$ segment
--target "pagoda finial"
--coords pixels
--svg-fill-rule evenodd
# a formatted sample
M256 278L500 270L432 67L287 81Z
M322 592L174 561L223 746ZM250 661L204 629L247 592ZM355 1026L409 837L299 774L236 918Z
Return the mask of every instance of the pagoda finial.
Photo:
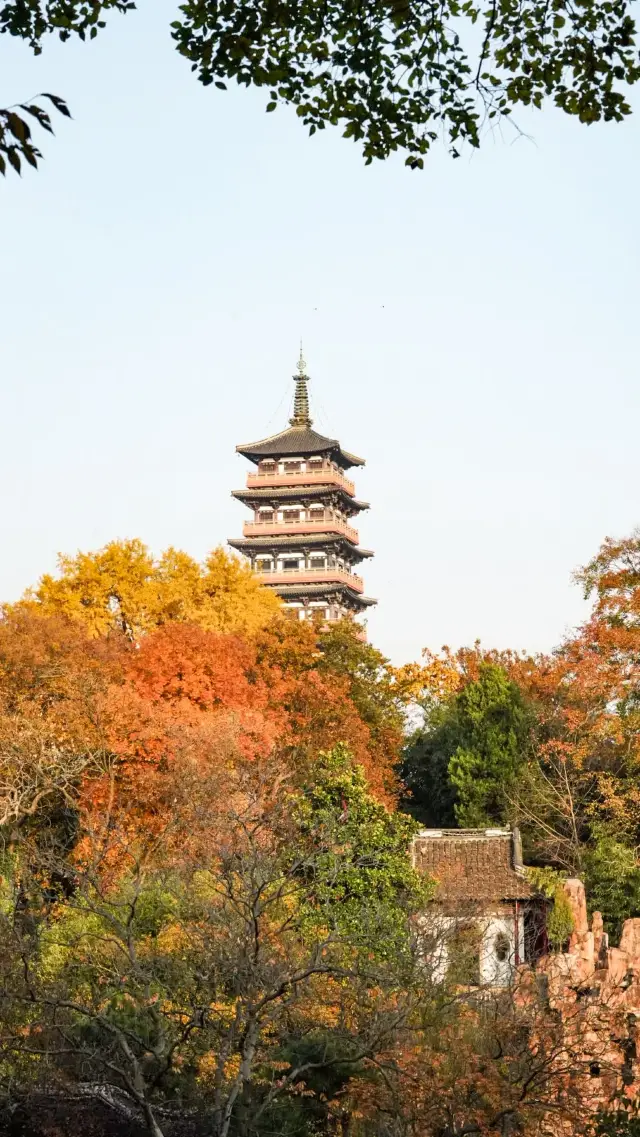
M293 416L290 420L291 425L295 427L310 427L312 422L310 413L307 384L309 380L306 370L306 362L303 355L302 341L301 340L299 358L297 366L297 374L293 377L296 384L294 400L294 411Z

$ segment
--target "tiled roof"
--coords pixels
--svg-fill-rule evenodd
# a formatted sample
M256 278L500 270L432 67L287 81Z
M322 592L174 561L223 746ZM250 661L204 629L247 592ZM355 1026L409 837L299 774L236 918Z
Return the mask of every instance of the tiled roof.
M238 500L250 502L264 500L268 501L277 500L294 500L319 497L329 494L338 494L347 506L356 510L364 510L369 508L369 503L357 500L345 491L342 487L328 484L314 485L292 486L252 489L248 488L232 491L232 496Z
M256 461L265 456L306 455L333 452L337 453L339 464L344 468L365 465L364 460L342 449L338 440L325 437L306 426L294 426L258 442L236 445L236 451L251 459Z
M258 551L268 551L272 548L289 549L295 550L306 547L319 547L323 548L333 546L340 547L353 561L374 556L373 551L353 545L348 539L338 534L327 533L317 534L294 534L286 536L263 536L251 538L233 538L228 540L228 544L234 548L242 551L254 549Z
M436 901L491 901L527 899L534 894L523 873L514 867L514 835L508 830L423 830L416 835L413 847L414 863L417 869L432 877L438 882Z
M293 599L299 596L313 596L320 597L324 595L346 593L351 600L359 606L367 607L377 604L377 600L355 592L343 583L337 582L329 582L321 584L282 585L272 586L282 599Z

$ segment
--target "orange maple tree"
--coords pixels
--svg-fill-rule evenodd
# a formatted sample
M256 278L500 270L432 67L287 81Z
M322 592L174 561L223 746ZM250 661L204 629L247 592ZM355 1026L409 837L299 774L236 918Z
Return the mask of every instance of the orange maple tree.
M121 681L110 687L105 714L111 724L111 746L119 761L119 779L126 788L125 801L151 805L152 784L158 789L178 748L183 751L188 737L219 744L223 762L229 761L230 750L256 761L286 760L292 773L304 774L317 753L341 742L347 745L356 761L363 766L373 793L388 804L393 804L395 787L393 763L397 758L402 735L394 731L385 755L380 755L371 729L355 705L347 676L321 670L322 653L318 651L318 631L310 626L295 626L280 618L257 641L210 632L193 625L169 624L147 634L127 656Z
M28 750L37 785L44 779L52 794L61 767L61 748L68 757L69 791L75 786L86 806L93 799L101 810L108 795L114 807L128 811L131 824L159 824L168 807L170 765L188 747L217 757L222 769L235 757L265 762L282 759L300 775L319 751L344 742L365 770L377 798L393 806L397 792L395 772L402 742L402 717L387 660L363 642L351 622L328 633L312 623L294 624L280 616L273 597L221 550L211 555L204 570L171 549L156 563L140 541L114 542L97 553L62 559L59 579L47 577L17 605L6 607L0 620L0 735L11 740L12 764L5 781L15 787L16 772ZM46 761L34 756L44 745Z

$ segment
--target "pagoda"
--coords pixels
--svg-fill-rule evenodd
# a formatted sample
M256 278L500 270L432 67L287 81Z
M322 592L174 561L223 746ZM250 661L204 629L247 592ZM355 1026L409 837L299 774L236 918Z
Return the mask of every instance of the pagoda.
M252 519L243 524L243 538L229 540L229 545L249 558L253 570L282 597L287 615L293 619L318 618L330 622L350 614L358 614L377 602L364 595L364 582L354 567L374 553L360 547L358 531L350 521L369 506L355 497L355 487L345 471L364 464L364 460L343 449L338 440L326 437L312 429L308 391L309 378L301 351L297 369L293 412L288 429L257 442L238 445L235 450L255 464L255 472L248 473L246 488L231 493L252 511Z

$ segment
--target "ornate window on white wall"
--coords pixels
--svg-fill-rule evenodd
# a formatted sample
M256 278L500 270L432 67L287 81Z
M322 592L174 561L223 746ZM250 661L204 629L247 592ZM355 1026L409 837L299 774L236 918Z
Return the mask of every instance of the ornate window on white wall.
M518 951L515 944L516 926L515 916L493 916L486 920L480 960L481 982L487 985L505 987L512 983L516 966L522 955L523 924L521 914L518 918Z

